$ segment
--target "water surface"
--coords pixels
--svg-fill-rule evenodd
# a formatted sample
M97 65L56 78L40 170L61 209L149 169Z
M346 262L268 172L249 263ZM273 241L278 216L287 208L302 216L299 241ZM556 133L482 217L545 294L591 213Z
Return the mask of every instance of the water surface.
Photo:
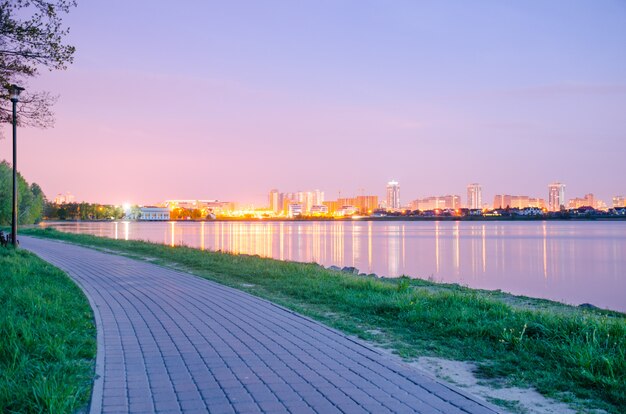
M354 266L362 272L394 277L404 275L445 282L459 283L473 288L498 289L516 294L551 299L572 304L586 303L626 312L626 222L566 222L562 221L504 222L421 222L355 221L285 222L97 222L48 223L59 230L122 239L138 239L173 245L185 245L202 249L257 255L284 260L319 263L323 265Z

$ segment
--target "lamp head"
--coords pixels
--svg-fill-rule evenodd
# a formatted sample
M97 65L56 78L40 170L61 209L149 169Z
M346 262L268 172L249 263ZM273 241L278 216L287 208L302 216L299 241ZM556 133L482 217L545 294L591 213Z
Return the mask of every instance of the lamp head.
M10 93L10 97L11 101L16 102L18 102L20 93L25 89L15 84L13 84L8 87Z

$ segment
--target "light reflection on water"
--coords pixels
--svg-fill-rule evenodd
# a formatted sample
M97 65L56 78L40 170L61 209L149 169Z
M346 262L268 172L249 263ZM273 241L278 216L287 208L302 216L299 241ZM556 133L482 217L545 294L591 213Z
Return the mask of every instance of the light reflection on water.
M588 303L626 312L626 222L413 222L393 221L233 222L123 222L96 222L48 223L60 230L114 238L148 240L173 246L180 245L210 250L272 257L277 259L319 263L323 265L354 266L364 272L393 277L403 275L488 289L499 289L517 294L552 299L574 304Z

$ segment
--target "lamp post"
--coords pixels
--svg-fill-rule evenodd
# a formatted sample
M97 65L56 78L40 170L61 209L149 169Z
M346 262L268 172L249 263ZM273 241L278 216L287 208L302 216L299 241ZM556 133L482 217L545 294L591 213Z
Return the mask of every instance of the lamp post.
M17 131L17 103L19 100L19 95L25 89L14 84L9 87L9 88L12 105L13 116L12 120L13 126L13 191L12 220L11 239L13 246L17 247L17 221L18 217L17 180L17 165L16 167L17 157L16 139Z

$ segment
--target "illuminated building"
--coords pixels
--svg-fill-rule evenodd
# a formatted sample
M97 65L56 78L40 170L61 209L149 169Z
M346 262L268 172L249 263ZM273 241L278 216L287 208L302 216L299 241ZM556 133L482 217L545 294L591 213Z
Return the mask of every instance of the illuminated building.
M367 195L356 196L354 206L358 208L359 213L364 214L368 214L377 209L378 207L378 196Z
M410 204L410 208L413 210L424 210L447 209L457 209L461 207L460 196L456 195L446 195L444 196L433 196L420 199L413 200Z
M171 210L178 208L181 208L191 210L200 210L209 211L217 214L232 213L236 208L235 204L236 203L216 200L166 200L164 204Z
M288 207L290 203L300 203L302 206L303 213L307 213L311 212L312 206L317 205L322 205L324 201L324 192L319 190L312 191L301 191L293 193L286 193L282 196L283 202L278 204L283 204L283 211L288 213Z
M545 199L535 198L525 195L514 195L500 194L494 196L493 209L514 208L522 209L527 208L536 208L540 209L545 208Z
M596 207L596 203L593 193L588 193L590 194L586 194L583 198L576 198L569 200L568 207L569 208L573 209L577 209L583 207L590 207L594 208Z
M283 194L282 201L282 213L284 214L288 214L289 208L289 204L290 204L295 201L290 199L288 194Z
M201 200L166 200L165 202L165 206L169 207L171 209L177 208L192 209L197 209L201 202Z
M208 201L203 204L203 207L216 212L231 212L236 210L236 203L232 202L213 200L214 201Z
M311 209L310 213L314 215L323 215L328 214L329 210L327 206L325 205L313 205Z
M170 212L169 208L158 207L150 206L140 207L140 214L138 219L144 221L166 221L170 220Z
M565 184L557 182L551 183L548 188L549 190L548 198L549 208L550 211L558 211L565 206Z
M613 207L626 207L626 199L624 196L618 195L614 197L613 197L612 201L613 205Z
M303 213L303 205L300 203L290 203L288 207L288 216L293 218L294 217L301 216Z
M606 203L602 200L599 200L599 199L595 201L596 205L595 204L595 209L600 210L607 211L608 209L608 207Z
M339 202L340 201L325 201L324 200L323 205L327 207L327 211L329 214L333 214L342 208Z
M328 212L331 214L338 212L341 210L345 210L345 207L351 207L361 214L369 214L378 208L378 196L368 195L363 195L349 198L340 198L335 201L326 201L322 203L328 207Z
M482 186L477 183L472 183L467 186L467 208L472 209L478 209L482 208Z
M313 191L313 205L322 205L324 201L324 192L319 190L320 189L317 189Z
M273 211L276 215L277 214L282 210L282 202L281 198L282 194L276 189L272 189L269 194L269 210Z
M338 212L339 215L344 216L348 216L356 214L358 211L358 209L354 206L343 206Z
M392 210L400 208L400 187L398 181L393 180L387 183L386 191L387 209Z

